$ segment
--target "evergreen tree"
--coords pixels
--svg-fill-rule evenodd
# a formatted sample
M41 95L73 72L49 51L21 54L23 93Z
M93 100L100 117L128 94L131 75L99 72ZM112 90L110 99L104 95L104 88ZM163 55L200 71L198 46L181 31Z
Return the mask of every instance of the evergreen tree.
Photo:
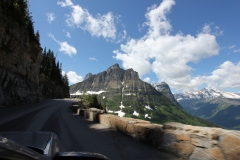
M3 10L1 12L6 15L10 18L14 20L15 22L19 23L19 25L24 27L27 29L29 37L30 40L40 45L40 37L38 31L35 35L34 28L34 23L32 19L31 13L29 11L28 5L28 1L26 0L1 0L0 2L0 6L1 4Z
M36 39L36 43L40 45L40 35L38 29L35 35Z
M46 47L45 47L42 54L42 60L40 68L40 73L44 74L47 78L48 80L45 81L51 81L55 84L61 86L66 89L68 90L69 88L69 86L68 77L66 73L64 74L66 75L62 75L61 62L60 64L58 60L56 63L56 58L54 54L54 52L49 49L46 52Z
M63 77L63 82L65 86L69 86L68 77L66 73L65 73Z

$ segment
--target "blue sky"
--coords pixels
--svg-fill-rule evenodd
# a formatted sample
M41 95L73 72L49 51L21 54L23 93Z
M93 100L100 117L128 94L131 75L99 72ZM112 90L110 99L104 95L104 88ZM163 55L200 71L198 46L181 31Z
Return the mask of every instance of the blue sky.
M218 89L223 91L240 92L240 8L240 0L203 0L199 1L195 0L133 0L129 1L125 0L118 1L112 0L91 1L81 0L40 0L42 1L29 0L30 10L32 13L35 30L39 30L41 46L52 50L57 55L57 59L62 63L62 70L68 75L70 84L73 84L82 81L87 73L96 74L105 70L112 65L117 63L124 69L132 68L139 73L141 79L149 83L167 82L173 92L194 91L201 89L205 87Z

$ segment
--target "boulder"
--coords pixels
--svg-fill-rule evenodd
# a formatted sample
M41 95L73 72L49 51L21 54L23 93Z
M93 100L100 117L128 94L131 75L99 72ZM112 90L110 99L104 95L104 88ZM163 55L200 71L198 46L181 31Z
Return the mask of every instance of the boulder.
M220 146L226 158L226 159L231 160L235 160L240 158L240 137L235 135L234 135L229 134L222 136L220 140L219 146Z

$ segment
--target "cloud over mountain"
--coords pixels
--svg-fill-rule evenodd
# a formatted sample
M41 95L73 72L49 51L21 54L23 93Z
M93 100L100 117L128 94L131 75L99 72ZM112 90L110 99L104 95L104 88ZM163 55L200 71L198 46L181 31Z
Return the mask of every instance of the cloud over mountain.
M238 65L228 61L222 64L214 71L213 71L211 76L192 76L192 72L194 69L188 63L197 63L203 59L219 55L220 47L216 39L222 32L219 28L212 23L204 24L201 31L194 35L180 33L172 34L172 25L167 17L176 1L172 0L164 0L159 6L155 5L149 7L146 14L145 13L146 20L143 26L147 27L147 31L145 35L138 39L129 39L125 44L121 44L120 49L113 51L115 55L114 58L122 61L123 68L132 68L139 72L140 76L142 77L150 72L154 72L158 78L159 82L165 81L173 88L180 90L198 90L200 86L207 83L207 84L218 87L229 87L234 84L238 85L232 78L239 75L234 71L238 69ZM225 80L226 76L222 77L226 71L233 73L229 77L227 84ZM213 78L218 74L219 79ZM231 69L227 67L231 65Z
M62 75L64 75L66 73L68 77L70 84L70 85L73 84L83 81L83 77L78 75L77 74L76 72L72 71L66 72L62 71Z

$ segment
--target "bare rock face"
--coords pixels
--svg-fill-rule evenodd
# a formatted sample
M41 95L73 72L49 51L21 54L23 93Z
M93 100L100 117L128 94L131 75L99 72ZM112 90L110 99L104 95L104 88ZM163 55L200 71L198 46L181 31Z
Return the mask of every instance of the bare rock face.
M70 93L74 93L78 91L79 90L83 91L85 89L90 89L93 91L108 90L109 88L113 89L117 89L121 88L122 83L126 83L128 82L134 85L133 88L140 83L141 83L139 77L138 73L132 69L129 69L125 70L121 68L120 68L118 64L116 64L110 67L106 70L97 74L98 75L87 74L83 82L80 82L70 86ZM136 81L139 83L134 84L134 81Z
M0 68L0 75L1 77L0 82L1 86L0 93L0 105L2 106L17 105L24 104L32 102L36 102L40 100L42 96L41 93L40 87L35 83L29 80L25 79L24 80L21 76L17 75L14 73L4 69Z
M230 133L229 135L225 135L225 136L221 138L220 145L220 146L223 150L224 154L226 155L226 159L232 159L230 160L239 159L240 157L240 138L236 135L232 134L232 136Z
M93 76L92 73L89 73L85 76L84 80L88 80L87 79Z
M159 83L153 84L153 87L158 91L162 93L168 98L177 106L181 109L185 110L184 109L177 101L172 93L170 88L168 84L164 82L161 83Z
M30 41L28 33L25 27L20 25L13 20L8 18L8 16L3 14L0 8L0 105L7 105L20 104L24 103L37 101L41 98L41 94L39 86L39 72L42 55L42 50L40 46L34 42Z
M240 132L233 130L227 130L219 128L202 127L180 124L182 123L169 122L171 123L165 123L162 128L165 134L167 133L176 137L176 141L169 142L164 144L159 144L161 148L175 155L185 159L191 159L198 160L196 159L202 160L200 159L212 160L217 159L221 160L226 159L239 159L240 155ZM163 135L162 139L167 139L169 138Z

